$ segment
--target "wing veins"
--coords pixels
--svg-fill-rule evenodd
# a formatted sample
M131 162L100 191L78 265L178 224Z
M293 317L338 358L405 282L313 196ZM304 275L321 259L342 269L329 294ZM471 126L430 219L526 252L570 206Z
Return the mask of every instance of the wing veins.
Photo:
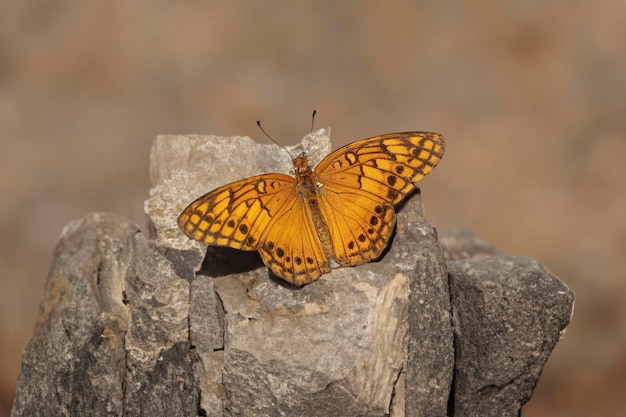
M260 197L254 199L259 202L262 211L265 211L270 219L262 230L258 231L260 236L255 245L252 245L257 249L263 242L263 237L266 231L271 225L274 216L271 215L269 209L267 209L267 206L271 205L271 202L278 198L280 193L290 193L290 190L281 189L274 192L265 194L270 196L270 199L264 204ZM249 229L246 237L257 227L257 223L261 221L261 214L259 214L249 226ZM283 211L283 207L287 204L289 199L285 197L284 201L276 211L277 214ZM252 207L254 203L247 208L246 215ZM241 219L245 218L245 214Z

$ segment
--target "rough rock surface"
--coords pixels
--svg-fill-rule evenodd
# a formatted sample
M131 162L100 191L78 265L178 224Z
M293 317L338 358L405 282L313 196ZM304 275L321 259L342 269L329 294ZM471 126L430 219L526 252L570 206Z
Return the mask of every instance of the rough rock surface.
M438 238L435 230L424 221L419 192L400 208L396 236L382 260L353 268L338 268L305 288L292 288L272 276L254 253L206 247L188 239L177 229L175 217L192 199L218 185L262 172L290 172L290 158L274 145L255 145L250 139L195 136L159 136L151 153L151 174L155 185L146 204L150 232L148 237L124 217L95 213L67 226L56 249L36 330L26 349L12 415L223 416L514 416L529 398L544 363L569 320L573 303L573 293L536 261L505 255L466 232L456 231ZM330 150L329 132L323 128L307 136L301 144L315 163Z
M518 416L522 405L529 400L544 364L570 320L573 310L574 293L536 260L510 255L486 255L499 252L466 232L455 231L443 239L453 241L463 247L461 251L451 245L447 252L456 259L447 262L449 276L455 337L454 416Z
M177 277L166 258L149 247L144 235L128 220L112 214L92 214L67 226L56 249L35 332L25 350L12 415L17 416L89 415L98 416L184 415L196 415L198 387L191 375L187 315L189 300L189 283Z

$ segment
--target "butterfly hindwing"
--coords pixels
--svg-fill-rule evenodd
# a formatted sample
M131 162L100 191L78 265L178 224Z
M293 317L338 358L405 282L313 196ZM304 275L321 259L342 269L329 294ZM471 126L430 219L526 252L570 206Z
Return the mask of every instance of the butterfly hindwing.
M393 232L396 220L393 206L381 200L365 194L356 192L348 187L332 186L334 187L323 187L320 196L320 208L326 221L331 238L334 255L339 264L343 266L352 266L361 264L377 258L385 248Z
M262 239L264 243L258 250L265 264L278 276L296 285L302 285L312 282L322 275L330 271L330 265L316 231L314 222L310 212L301 196L291 199L287 208L273 218Z

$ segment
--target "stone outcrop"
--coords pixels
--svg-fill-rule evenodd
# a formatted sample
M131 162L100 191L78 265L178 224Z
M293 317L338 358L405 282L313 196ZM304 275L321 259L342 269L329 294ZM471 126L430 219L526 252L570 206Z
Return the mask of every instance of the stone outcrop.
M12 415L225 416L515 416L530 397L544 363L569 322L573 306L573 293L537 261L504 254L466 231L453 231L438 237L435 229L424 221L419 192L399 207L397 232L382 260L352 268L337 268L310 285L294 289L271 275L256 253L206 247L185 237L176 227L176 216L192 199L218 185L262 172L290 172L288 155L275 146L255 145L250 139L195 136L161 136L156 139L151 156L151 170L154 186L146 203L148 233L118 215L95 213L66 226L56 250L35 332L25 350ZM329 131L322 129L307 136L301 145L315 161L330 151Z

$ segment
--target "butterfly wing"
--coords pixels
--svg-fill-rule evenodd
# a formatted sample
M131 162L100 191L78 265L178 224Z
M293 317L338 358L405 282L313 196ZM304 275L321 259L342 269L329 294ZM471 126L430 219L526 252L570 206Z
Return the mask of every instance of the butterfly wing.
M323 186L320 191L320 207L330 233L334 253L338 262L344 266L361 264L376 258L381 254L392 234L396 219L393 205L397 204L416 187L415 183L419 181L435 167L443 155L446 146L442 137L436 133L420 132L408 132L378 136L352 143L335 151L325 158L315 169L317 179Z
M297 285L309 283L330 270L328 259L317 236L311 215L301 197L297 195L294 178L283 174L263 174L220 187L202 196L190 204L178 217L178 226L190 238L213 245L230 247L242 250L258 250L265 264L278 276Z
M272 219L283 212L289 205L295 194L295 179L289 176L281 174L263 174L222 186L200 197L185 208L178 218L179 228L190 238L213 245L231 247L237 249L252 251L258 249Z
M415 184L431 171L442 157L445 149L445 143L441 135L428 132L407 132L405 133L387 134L355 142L338 149L322 160L315 169L320 182L327 187L331 187L337 191L345 190L371 195L388 203L397 204L410 192L416 188Z
M335 258L341 266L352 266L361 264L377 258L385 248L392 234L396 221L394 207L378 198L345 189L338 191L326 186L320 193L319 206L328 228Z
M265 243L259 248L259 252L265 264L278 276L296 285L303 285L311 282L330 271L329 261L324 251L316 230L312 215L302 196L297 196L290 200L288 207L274 218L267 229L267 233L262 238Z

